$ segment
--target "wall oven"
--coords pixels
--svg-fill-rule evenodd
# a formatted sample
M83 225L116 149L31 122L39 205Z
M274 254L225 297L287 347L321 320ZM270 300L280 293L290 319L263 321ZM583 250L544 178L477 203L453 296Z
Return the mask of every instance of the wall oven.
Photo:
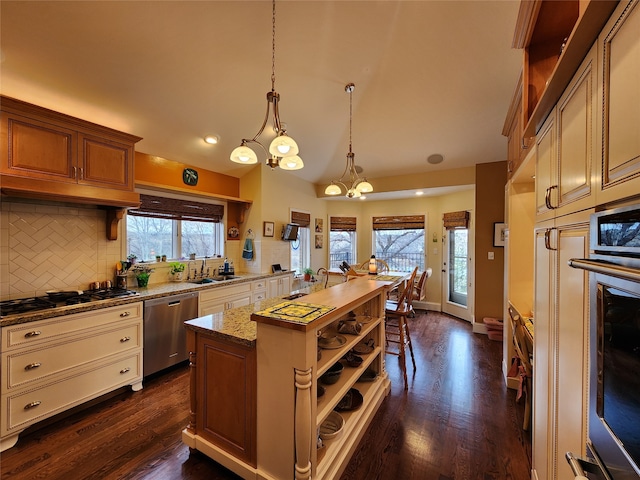
M590 294L589 373L588 459L580 461L586 472L600 470L596 477L614 480L640 479L640 205L596 213L592 215L590 227L590 254L588 259L572 259L569 263L572 267L586 269L589 273ZM577 460L568 453L567 457L577 475L583 473L576 469Z

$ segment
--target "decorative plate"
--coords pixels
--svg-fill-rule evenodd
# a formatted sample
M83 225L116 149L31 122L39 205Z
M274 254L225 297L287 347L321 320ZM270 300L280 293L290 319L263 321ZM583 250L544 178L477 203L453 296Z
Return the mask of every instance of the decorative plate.
M351 411L356 410L362 406L363 402L363 397L361 393L355 388L351 388L344 397L343 397L335 408L336 411L341 412Z
M372 340L371 340L367 342L361 342L356 345L352 350L354 353L361 354L367 354L371 353L374 349L374 344Z
M346 342L346 338L342 335L336 335L329 337L322 337L318 339L318 344L321 348L326 349L336 349L342 347Z

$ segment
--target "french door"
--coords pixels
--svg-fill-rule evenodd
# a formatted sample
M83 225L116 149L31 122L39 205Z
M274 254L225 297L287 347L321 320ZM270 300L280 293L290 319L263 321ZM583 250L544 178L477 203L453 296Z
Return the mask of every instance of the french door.
M472 273L470 251L470 239L469 230L464 228L445 230L445 237L443 257L442 302L442 311L470 322L472 321L472 310L473 300L471 284Z

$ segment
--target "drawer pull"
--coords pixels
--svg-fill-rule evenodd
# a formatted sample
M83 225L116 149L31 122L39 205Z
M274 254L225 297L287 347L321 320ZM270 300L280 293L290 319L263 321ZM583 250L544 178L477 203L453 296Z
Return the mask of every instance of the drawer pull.
M33 401L35 402L31 402L26 405L25 404L24 410L28 410L36 407L40 405L41 403L41 401Z
M37 362L34 362L25 366L25 370L27 371L35 369L41 366L41 363Z
M41 335L41 331L33 331L25 333L24 337L27 338L29 338Z
M131 340L131 337L127 336L126 336L120 339L121 344L122 343L124 343Z
M126 311L122 313L121 312L120 317L127 317L131 315L132 314L128 311Z
M130 371L130 367L125 367L125 368L119 371L121 372L119 373L124 374Z

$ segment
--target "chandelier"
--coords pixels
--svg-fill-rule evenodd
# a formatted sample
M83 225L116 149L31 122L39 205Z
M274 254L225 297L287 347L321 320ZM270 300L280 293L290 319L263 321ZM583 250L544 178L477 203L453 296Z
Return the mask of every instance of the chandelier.
M299 150L296 142L288 136L284 125L280 120L278 107L280 96L275 90L275 32L276 22L275 17L276 13L275 0L272 1L272 56L271 91L266 94L267 106L263 124L252 139L242 139L241 145L234 149L229 157L231 161L242 164L256 164L258 160L255 152L247 145L254 143L260 146L267 155L266 164L273 169L278 166L285 170L297 170L303 168L303 161L298 155ZM263 132L269 119L270 110L273 116L273 126L276 136L271 143L268 150L258 139Z
M347 198L355 198L359 197L364 193L372 192L374 187L364 178L360 178L356 169L355 162L355 155L352 151L352 94L355 88L355 84L350 83L345 86L345 90L349 95L349 151L347 154L347 161L345 169L339 180L334 180L325 188L325 195L340 195L342 192L340 185L345 189Z

